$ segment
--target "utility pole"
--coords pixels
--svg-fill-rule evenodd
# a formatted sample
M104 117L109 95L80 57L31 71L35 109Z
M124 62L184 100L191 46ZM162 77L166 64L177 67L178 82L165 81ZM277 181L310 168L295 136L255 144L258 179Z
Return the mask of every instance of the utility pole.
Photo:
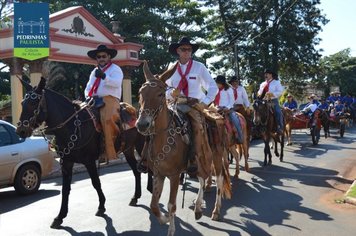
M235 71L235 75L238 79L240 76L239 66L238 51L238 46L237 42L235 42L234 47L234 57L235 61L234 65L235 69L234 67Z

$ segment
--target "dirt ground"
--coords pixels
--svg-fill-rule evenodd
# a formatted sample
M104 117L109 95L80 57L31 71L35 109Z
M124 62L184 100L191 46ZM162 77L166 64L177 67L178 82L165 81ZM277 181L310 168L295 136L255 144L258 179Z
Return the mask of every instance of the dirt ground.
M333 187L333 188L322 196L320 200L326 207L331 208L338 211L345 211L349 212L353 211L353 213L356 209L356 205L351 204L343 202L344 196L350 187L352 183L356 180L356 160L347 163L343 163L345 167L345 171L343 173L339 173L343 178L344 179L336 180L330 180L329 182Z

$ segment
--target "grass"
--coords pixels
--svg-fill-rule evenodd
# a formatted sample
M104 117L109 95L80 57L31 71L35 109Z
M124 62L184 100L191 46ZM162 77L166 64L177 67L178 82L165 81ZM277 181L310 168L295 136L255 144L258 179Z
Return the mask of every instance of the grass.
M351 197L356 198L356 185L353 185L347 195L347 197Z

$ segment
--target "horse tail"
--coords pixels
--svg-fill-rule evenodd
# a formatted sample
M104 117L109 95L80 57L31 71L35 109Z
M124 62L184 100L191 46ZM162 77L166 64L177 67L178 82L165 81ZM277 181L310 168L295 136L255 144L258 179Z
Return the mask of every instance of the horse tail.
M228 171L225 165L223 164L222 172L223 178L223 190L222 194L223 198L230 199L231 199L232 195L232 190L230 176Z

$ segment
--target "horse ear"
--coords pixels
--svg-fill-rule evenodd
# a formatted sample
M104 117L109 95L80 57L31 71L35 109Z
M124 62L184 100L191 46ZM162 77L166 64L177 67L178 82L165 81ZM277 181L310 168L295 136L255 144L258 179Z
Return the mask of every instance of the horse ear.
M39 94L40 94L45 87L46 83L46 79L43 77L41 77L41 79L38 85L35 89L35 92Z
M144 60L143 70L145 78L146 78L146 81L149 81L155 79L155 77L150 70L148 66L148 64L146 60Z
M167 70L160 75L159 74L159 79L164 82L166 82L166 80L167 80L173 75L176 70L178 63L176 63L173 67Z
M22 78L21 79L18 75L17 77L20 81L24 88L25 88L26 92L28 91L32 91L33 89L33 87Z

